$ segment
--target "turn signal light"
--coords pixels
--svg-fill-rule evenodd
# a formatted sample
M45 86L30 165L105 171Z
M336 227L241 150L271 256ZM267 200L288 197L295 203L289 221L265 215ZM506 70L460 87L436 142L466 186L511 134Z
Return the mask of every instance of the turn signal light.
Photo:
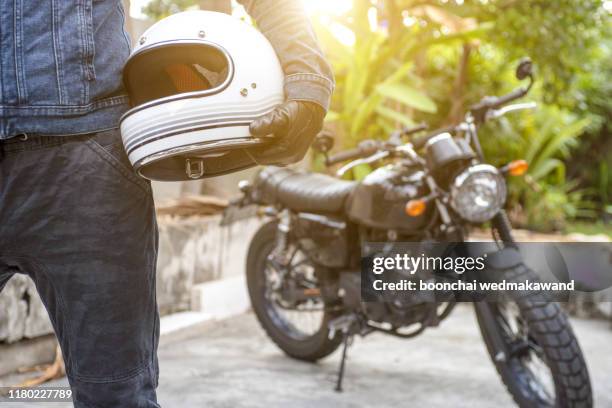
M512 176L520 176L524 175L527 171L529 167L529 165L527 161L520 159L522 160L516 160L511 162L507 165L507 169L508 173Z
M425 200L419 199L414 199L416 200L411 200L406 204L405 208L405 212L408 216L415 217L422 215L425 212L426 208L426 204Z

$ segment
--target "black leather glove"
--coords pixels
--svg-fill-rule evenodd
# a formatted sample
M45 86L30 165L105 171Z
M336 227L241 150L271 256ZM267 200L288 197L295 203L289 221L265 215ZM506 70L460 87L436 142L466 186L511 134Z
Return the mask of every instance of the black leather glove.
M262 147L253 150L253 156L258 164L277 165L287 165L300 161L305 155L312 142L323 126L323 120L325 116L325 110L317 104L312 102L291 100L284 103L271 112L253 121L250 126L251 133L255 136L270 139L270 143Z

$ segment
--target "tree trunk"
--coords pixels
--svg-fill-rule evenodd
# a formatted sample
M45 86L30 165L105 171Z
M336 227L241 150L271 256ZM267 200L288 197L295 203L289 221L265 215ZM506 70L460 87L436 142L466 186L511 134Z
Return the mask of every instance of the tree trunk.
M457 76L453 87L452 96L452 104L446 122L450 125L456 124L461 118L464 112L463 112L465 101L465 90L468 79L469 60L472 49L472 45L469 43L464 43L463 50Z

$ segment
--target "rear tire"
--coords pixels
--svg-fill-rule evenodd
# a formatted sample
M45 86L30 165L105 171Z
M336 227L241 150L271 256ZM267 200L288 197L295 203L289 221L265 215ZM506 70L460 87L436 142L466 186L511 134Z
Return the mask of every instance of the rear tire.
M557 302L552 302L544 292L509 292L508 302L483 302L475 303L477 319L488 351L504 383L518 405L525 408L540 407L583 407L588 408L593 406L591 386L587 366L581 350L566 315ZM508 303L514 303L517 307L518 320L527 334L529 347L518 348L517 356L502 354L496 345L501 340L509 350L511 342L503 340L505 338L503 310ZM553 390L549 393L540 394L536 383L530 381L530 372L533 379L538 376L530 369L524 367L526 359L535 359L530 355L526 355L532 348L538 352L538 357L549 370ZM537 281L536 274L524 265L519 265L504 272L504 278L508 281ZM544 394L552 394L552 401L545 401Z
M316 332L299 338L289 332L272 310L270 304L271 300L266 298L266 294L268 258L274 248L276 242L277 222L269 222L261 227L255 235L249 248L246 265L248 290L253 309L260 324L272 341L289 356L300 360L313 362L325 357L335 351L341 343L342 338L338 333L330 339L328 324L334 316L328 311L324 311L320 326Z

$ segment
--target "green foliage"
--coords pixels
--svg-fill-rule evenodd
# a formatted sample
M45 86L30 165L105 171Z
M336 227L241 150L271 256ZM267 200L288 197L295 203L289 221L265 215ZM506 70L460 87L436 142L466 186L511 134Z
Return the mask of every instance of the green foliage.
M155 21L168 16L197 6L198 0L151 0L147 5L143 7L143 13Z
M350 147L365 138L384 138L393 129L424 121L435 127L458 121L469 105L484 96L506 93L518 85L514 75L514 66L521 57L529 55L536 64L537 84L528 99L538 101L539 110L514 114L484 128L481 135L487 159L500 166L514 159L525 158L531 163L527 179L513 180L510 185L509 207L524 209L515 218L525 226L547 230L564 228L567 219L591 219L600 217L609 205L612 174L610 124L612 109L612 43L610 13L603 8L601 0L488 0L449 1L379 0L375 5L368 0L354 0L352 13L315 26L335 69L337 86L328 122L340 136L339 147ZM354 46L343 45L332 33L339 26L351 31L355 37ZM377 28L371 29L373 9L377 14Z
M369 137L383 136L385 132L393 128L395 123L410 125L414 122L403 112L409 108L435 113L436 105L426 93L418 90L407 74L412 67L413 63L401 64L388 57L398 52L399 47L395 44L389 44L383 36L372 35L357 41L353 47L340 46L343 51L335 54L334 63L336 68L337 86L335 97L341 107L339 111L332 111L327 118L328 122L334 122L344 136L344 145L353 145L360 140Z
M494 21L495 29L490 32L487 41L504 51L511 60L529 54L539 70L539 77L544 85L544 97L549 102L561 102L570 106L574 105L573 95L567 93L578 78L576 74L588 68L592 61L590 52L602 39L601 34L609 20L609 13L604 10L600 0L557 0L553 1L543 0L501 0L485 2L478 0L466 1L466 7L472 7L474 16L480 21Z
M600 0L353 0L353 9L346 15L314 19L315 29L326 53L333 65L337 83L330 111L326 119L328 125L338 136L337 149L352 147L365 138L384 138L395 129L424 121L433 128L458 122L469 106L485 95L498 95L508 92L518 85L513 73L516 63L522 56L530 56L535 63L537 83L527 99L538 101L537 111L517 113L482 128L481 137L487 159L498 166L522 157L530 162L528 178L511 180L508 205L516 222L524 226L546 230L563 228L572 219L612 219L612 124L612 27L610 13ZM198 5L198 0L153 0L142 10L154 20ZM359 180L372 169L365 165L355 169L349 176ZM314 156L313 169L324 170L322 158ZM338 31L353 37L352 45L339 39Z
M587 189L576 189L576 183L569 183L560 185L548 184L542 184L540 189L536 191L527 191L524 202L529 210L526 214L526 221L525 225L532 229L544 231L559 230L566 230L568 225L566 220L581 218L593 219L595 210L595 203L588 198L590 191Z
M606 224L602 221L593 223L577 222L570 223L567 228L568 232L585 234L586 235L598 235L602 234L612 238L612 224Z
M481 134L481 139L486 156L496 165L502 165L514 158L523 158L531 164L525 179L510 179L509 188L509 201L512 206L522 204L527 213L514 218L520 225L542 230L564 229L566 219L595 217L592 189L579 188L577 181L568 181L566 176L567 168L565 160L569 158L572 151L579 143L584 131L589 126L590 118L578 118L575 114L556 106L545 105L535 111L518 114L514 117L505 118L484 128Z

